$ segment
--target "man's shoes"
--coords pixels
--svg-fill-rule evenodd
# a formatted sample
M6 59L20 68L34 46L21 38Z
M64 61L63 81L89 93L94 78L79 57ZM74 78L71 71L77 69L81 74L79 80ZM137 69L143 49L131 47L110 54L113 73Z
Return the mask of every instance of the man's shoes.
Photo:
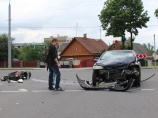
M53 87L48 87L49 90L55 90L55 88Z
M55 87L55 91L65 91L60 87L56 88Z

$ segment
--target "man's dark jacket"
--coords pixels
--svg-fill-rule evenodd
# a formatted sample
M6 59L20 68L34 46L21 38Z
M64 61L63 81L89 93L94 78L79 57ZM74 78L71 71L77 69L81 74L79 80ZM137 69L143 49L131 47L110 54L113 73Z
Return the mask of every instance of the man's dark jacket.
M57 54L57 50L55 46L51 44L49 46L48 57L49 57L51 61L50 64L56 64L55 60L54 59L58 57Z

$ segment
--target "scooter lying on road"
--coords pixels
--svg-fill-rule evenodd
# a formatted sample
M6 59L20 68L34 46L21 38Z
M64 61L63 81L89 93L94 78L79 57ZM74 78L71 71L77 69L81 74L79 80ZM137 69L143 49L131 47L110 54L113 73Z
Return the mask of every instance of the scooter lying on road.
M26 79L30 78L31 76L31 72L29 71L20 70L12 72L5 76L1 77L1 81L8 81L9 84L11 81L16 81L20 83L23 83L23 80Z

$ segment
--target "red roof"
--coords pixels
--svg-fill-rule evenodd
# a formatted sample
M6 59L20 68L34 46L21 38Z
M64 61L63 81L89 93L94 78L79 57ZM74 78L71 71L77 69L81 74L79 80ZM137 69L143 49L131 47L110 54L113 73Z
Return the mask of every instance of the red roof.
M108 45L103 41L100 39L93 39L80 37L76 37L73 39L75 39L79 42L90 52L94 54L95 53L101 53L103 50L108 49Z
M100 39L95 39L80 37L74 37L74 38L70 43L65 49L66 50L71 44L74 40L76 40L84 47L91 53L94 54L100 54L103 50L108 49L108 45L103 41Z

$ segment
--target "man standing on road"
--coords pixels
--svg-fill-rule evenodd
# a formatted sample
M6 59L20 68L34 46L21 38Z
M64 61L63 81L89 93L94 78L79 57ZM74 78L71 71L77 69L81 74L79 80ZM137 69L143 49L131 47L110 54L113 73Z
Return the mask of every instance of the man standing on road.
M49 88L47 89L51 90L62 91L64 90L59 86L60 84L61 74L59 70L60 66L60 64L58 60L58 55L56 47L57 43L58 45L58 41L57 39L53 39L49 47L48 56L50 59L50 61L48 65L49 71L49 80L48 84L49 82ZM56 77L56 81L55 88L53 87L54 83L54 79L53 78L55 73Z

